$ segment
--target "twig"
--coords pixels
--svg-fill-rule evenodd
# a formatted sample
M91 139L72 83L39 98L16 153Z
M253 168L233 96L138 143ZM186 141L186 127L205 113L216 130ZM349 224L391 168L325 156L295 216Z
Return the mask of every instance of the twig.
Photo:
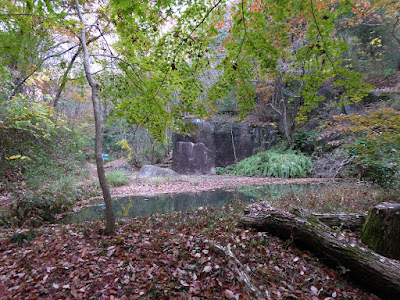
M247 272L244 267L231 250L230 246L224 247L218 244L209 241L208 242L213 250L227 257L230 262L230 264L234 270L239 276L239 279L245 283L245 290L250 294L254 295L252 299L267 299L262 293L255 285ZM269 295L268 291L266 295Z
M325 40L324 41L324 36L323 36L315 14L313 0L310 0L311 7L311 11L313 19L320 37L327 57L336 73L336 69L332 59L328 51Z
M190 32L179 44L176 49L175 55L174 56L172 60L172 65L176 60L179 52L182 48L183 46L189 39L192 35L206 20L213 10L217 8L222 1L223 0L219 0L205 15L202 19ZM161 81L159 86L156 91L151 98L154 98L159 92L161 88L165 82L169 74L171 69L168 69L164 75L163 79Z
M233 151L235 162L236 163L238 162L236 153L236 149L234 141L233 128L232 124L231 127L231 136Z

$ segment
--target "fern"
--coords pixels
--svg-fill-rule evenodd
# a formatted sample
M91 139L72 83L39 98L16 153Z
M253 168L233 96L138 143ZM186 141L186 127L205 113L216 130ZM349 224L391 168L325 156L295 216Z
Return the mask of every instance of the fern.
M284 152L271 150L266 152L262 152L241 161L235 165L229 166L227 168L218 170L220 174L228 174L243 175L257 177L267 177L290 178L296 178L307 177L311 167L311 159L303 154L295 153L297 152L291 150Z

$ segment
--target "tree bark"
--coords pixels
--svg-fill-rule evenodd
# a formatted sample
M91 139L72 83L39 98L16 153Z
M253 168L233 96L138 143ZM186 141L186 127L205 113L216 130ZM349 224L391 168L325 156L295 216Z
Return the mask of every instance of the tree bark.
M307 219L308 218L314 218L319 221L330 227L338 227L353 230L361 229L363 227L367 217L367 213L312 213L308 210L300 209L302 210L295 209L289 212L299 217ZM247 209L244 212L245 216L251 213L251 211Z
M348 213L350 214L342 213L316 213L311 215L321 222L330 227L334 226L348 229L352 230L361 229L365 222L367 214L357 213Z
M331 262L342 265L351 270L349 274L353 280L361 284L367 289L384 299L400 299L400 262L387 258L366 249L353 247L346 243L337 239L329 227L317 221L309 221L289 213L280 213L273 211L268 212L260 212L250 216L245 216L240 219L240 224L246 227L251 227L261 231L265 231L285 239L291 238L297 243L313 252L322 259Z
M84 60L83 60L86 77L92 91L92 99L95 122L95 154L98 176L101 187L106 208L106 222L105 233L110 235L115 232L115 218L112 203L110 190L105 175L104 164L102 154L102 132L100 110L98 99L99 85L93 78L90 69L89 54L86 42L86 34L85 25L78 0L75 0L75 5L80 21L82 25L81 34L79 37L84 56Z
M362 237L362 241L380 254L396 259L400 259L400 203L389 203L385 202L375 206L375 207L371 209L368 215L367 220L363 228Z

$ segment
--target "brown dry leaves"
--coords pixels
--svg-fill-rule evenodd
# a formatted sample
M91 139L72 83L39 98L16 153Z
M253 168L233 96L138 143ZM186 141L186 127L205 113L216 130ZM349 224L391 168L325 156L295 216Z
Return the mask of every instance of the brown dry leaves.
M0 294L2 299L205 299L248 299L255 298L244 290L244 283L239 281L238 276L224 256L210 249L210 242L230 247L265 298L276 299L290 298L305 299L373 299L373 297L353 287L338 277L338 272L325 266L309 254L298 249L292 244L267 235L238 228L236 224L245 205L236 203L231 206L220 208L204 208L191 212L181 212L160 216L156 215L142 218L125 220L124 224L119 224L117 236L108 237L101 235L101 222L79 225L57 226L44 227L38 230L35 238L22 244L11 243L9 239L2 239L0 246Z
M116 187L111 190L113 198L114 197L144 195L150 195L166 193L196 192L200 191L211 190L227 187L234 187L246 185L284 184L285 183L302 183L323 182L327 179L313 178L289 179L269 178L261 178L238 176L206 175L202 176L182 176L176 179L166 178L161 178L133 179L129 186Z

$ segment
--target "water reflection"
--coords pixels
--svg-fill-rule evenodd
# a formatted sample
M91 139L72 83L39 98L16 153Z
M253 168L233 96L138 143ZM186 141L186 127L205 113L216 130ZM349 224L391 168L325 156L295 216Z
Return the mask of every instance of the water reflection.
M159 213L159 214L170 213L176 211L184 211L197 209L198 207L205 206L211 207L216 206L223 206L228 204L235 200L240 200L244 202L251 202L260 199L273 199L290 193L295 194L311 192L316 192L321 186L321 184L272 184L260 186L245 186L234 188L191 193L163 194L151 196L132 196L113 199L113 204L115 215L117 219L128 217L133 217L144 216ZM105 208L102 201L97 201L98 205L91 206L84 209L63 219L61 223L79 223L89 221L103 220L105 216Z

